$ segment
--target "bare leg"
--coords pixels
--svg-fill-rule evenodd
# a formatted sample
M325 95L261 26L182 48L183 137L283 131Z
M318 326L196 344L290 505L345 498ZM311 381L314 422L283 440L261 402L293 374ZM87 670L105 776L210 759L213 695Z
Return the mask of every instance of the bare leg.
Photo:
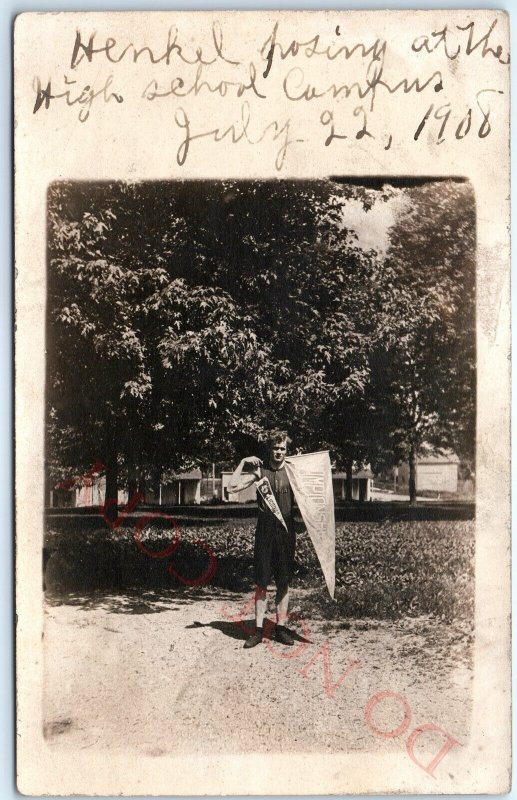
M267 590L261 587L257 587L255 595L255 606L256 628L262 628L266 609L267 601Z
M276 607L277 621L275 637L277 641L285 645L294 645L294 638L288 630L286 626L288 618L288 606L289 598L287 585L277 590L276 601Z
M276 602L276 612L277 624L284 626L286 625L288 616L288 609L289 599L288 586L282 589L277 591Z
M254 647L262 642L263 638L263 624L267 601L267 588L257 586L255 592L255 606L256 628L255 632L245 641L244 648L248 649Z

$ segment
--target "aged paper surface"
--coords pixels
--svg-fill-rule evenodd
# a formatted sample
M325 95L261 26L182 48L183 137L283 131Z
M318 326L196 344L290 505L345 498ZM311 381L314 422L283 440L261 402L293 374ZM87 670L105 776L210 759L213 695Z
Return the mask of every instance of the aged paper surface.
M18 787L26 794L157 794L494 793L508 791L510 782L509 331L509 21L501 11L49 13L19 15L15 25L17 696ZM219 232L242 231L232 246L267 250L269 237L249 220L264 218L273 227L264 188L277 199L281 180L292 206L331 180L335 197L355 216L359 251L382 250L387 228L375 210L409 201L403 210L420 237L411 288L435 284L425 265L439 271L432 225L418 227L408 198L419 204L429 190L432 209L451 203L447 251L448 277L468 259L460 242L475 241L475 278L464 297L476 297L476 338L470 342L476 384L475 513L455 528L446 514L435 536L451 536L453 556L472 531L473 582L461 558L440 568L432 546L422 562L430 577L420 599L411 597L414 575L393 584L392 609L379 588L384 557L358 544L354 557L376 567L362 607L353 558L338 571L337 591L349 612L305 613L303 582L292 594L310 631L290 659L269 642L246 654L230 628L247 592L233 594L208 567L203 595L139 582L136 589L109 587L109 542L103 542L86 583L74 585L73 577L89 560L86 535L79 527L71 544L66 526L82 516L51 513L58 493L90 489L106 458L93 450L89 470L83 464L104 408L108 407L105 345L116 326L98 336L89 312L100 304L130 316L133 306L123 258L132 259L132 242L117 262L108 235L126 211L138 243L152 230L165 253L160 204L181 196L185 213L170 224L170 270L175 270L175 242L182 241L184 265L167 300L202 316L220 291L217 282L203 298L201 282L185 294L184 276L210 262ZM373 541L400 530L400 562L417 552L428 523L403 521L376 523ZM141 352L139 378L122 384L125 420L145 394L152 356ZM96 269L104 296L63 306L70 275L89 288ZM229 328L248 336L250 321L228 310L213 323L224 347ZM79 439L83 454L49 486L49 470ZM298 253L297 275L313 275L322 253L313 239L310 254ZM48 597L42 591L42 549L51 534L66 543L50 556L45 577ZM129 321L117 361L122 365L142 329ZM358 299L375 297L374 280L354 281L352 270L347 280ZM72 412L83 407L96 379L100 398L78 427ZM84 372L82 343L95 341L98 374ZM233 215L209 223L204 252L198 247L206 216L231 206ZM106 191L126 192L141 205L105 206ZM71 342L67 367L49 375L46 358L63 358L64 341ZM342 530L357 543L363 529L343 509ZM164 562L146 555L137 521L135 539L144 564L160 569ZM459 619L454 600L463 596L472 586L471 611ZM172 471L195 483L194 463L171 463ZM316 307L319 282L303 289L304 309ZM424 365L442 364L438 339L431 342ZM325 333L316 319L306 330L307 347ZM314 373L313 387L332 361L332 347ZM383 288L387 313L399 287L394 283ZM239 292L255 281L243 260ZM437 320L446 325L448 297L443 289ZM182 398L190 390L186 379L181 394L174 385L161 399ZM437 372L436 396L455 382ZM156 268L153 242L141 270ZM196 217L195 241L180 228ZM190 415L204 384L202 378L184 415ZM358 271L374 264L354 250ZM274 235L279 243L290 222L284 202L285 222ZM304 442L303 450L324 449L321 439ZM62 325L63 338L47 338L53 325ZM111 349L109 365L115 386L117 366ZM57 428L45 455L45 432ZM276 315L287 313L281 302L271 303ZM144 285L159 273L138 273ZM76 326L76 337L67 338L67 324ZM426 420L437 437L436 416ZM429 645L430 629L442 645ZM475 228L465 221L475 209ZM182 503L181 494L163 504Z

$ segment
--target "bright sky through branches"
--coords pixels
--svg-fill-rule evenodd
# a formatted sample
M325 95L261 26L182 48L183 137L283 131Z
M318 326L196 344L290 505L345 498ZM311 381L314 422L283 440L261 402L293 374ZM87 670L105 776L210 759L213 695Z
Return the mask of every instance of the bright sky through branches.
M401 192L386 200L380 199L375 201L371 209L366 211L360 199L350 199L343 207L342 221L345 227L352 230L357 234L359 247L364 250L375 250L380 256L384 256L389 245L389 233L390 229L403 212L408 202L407 197Z

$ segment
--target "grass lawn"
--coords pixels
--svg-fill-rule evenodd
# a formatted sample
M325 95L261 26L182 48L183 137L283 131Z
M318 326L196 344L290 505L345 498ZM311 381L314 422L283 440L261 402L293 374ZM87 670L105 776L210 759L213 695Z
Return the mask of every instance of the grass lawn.
M379 521L338 523L336 530L336 601L328 597L320 567L306 531L300 527L297 542L296 564L293 587L308 590L306 603L311 605L311 613L326 619L361 618L394 619L404 616L430 615L447 622L473 623L474 605L474 558L475 524L473 520L455 521ZM212 552L217 559L209 584L233 591L247 591L253 589L253 544L255 523L251 520L214 520L209 524L187 524L174 528L162 519L153 520L139 532L134 519L113 530L94 517L64 517L49 520L45 544L47 559L46 588L67 591L98 589L149 589L181 587L184 583L168 571L169 566L186 581L194 581L205 572L209 563L207 552Z

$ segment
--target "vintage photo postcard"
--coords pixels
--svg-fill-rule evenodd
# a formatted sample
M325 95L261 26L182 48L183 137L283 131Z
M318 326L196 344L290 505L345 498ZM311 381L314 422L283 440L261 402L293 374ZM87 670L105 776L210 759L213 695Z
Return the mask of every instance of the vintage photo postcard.
M15 122L17 769L19 791L32 795L246 795L504 793L510 789L510 588L509 35L507 15L495 10L435 11L26 13L15 23Z

